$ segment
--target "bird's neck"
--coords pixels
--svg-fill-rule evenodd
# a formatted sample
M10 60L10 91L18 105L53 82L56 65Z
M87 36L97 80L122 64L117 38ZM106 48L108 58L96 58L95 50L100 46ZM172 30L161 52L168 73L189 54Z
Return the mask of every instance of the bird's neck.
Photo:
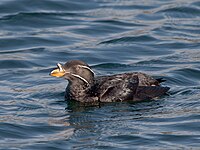
M79 99L79 97L83 97L87 94L88 88L89 90L90 85L88 85L85 83L78 81L80 82L69 82L69 83L66 89L66 97L68 97L70 99Z

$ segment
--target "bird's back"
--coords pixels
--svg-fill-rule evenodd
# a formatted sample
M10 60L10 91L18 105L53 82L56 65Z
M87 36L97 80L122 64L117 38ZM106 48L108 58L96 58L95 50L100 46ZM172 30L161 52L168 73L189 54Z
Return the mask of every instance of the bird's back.
M101 102L107 102L126 101L138 101L148 99L150 99L161 96L169 90L169 88L160 86L159 81L145 74L141 73L123 73L125 74L121 74L109 76L105 76L97 77L94 82L94 84L91 89L95 92Z

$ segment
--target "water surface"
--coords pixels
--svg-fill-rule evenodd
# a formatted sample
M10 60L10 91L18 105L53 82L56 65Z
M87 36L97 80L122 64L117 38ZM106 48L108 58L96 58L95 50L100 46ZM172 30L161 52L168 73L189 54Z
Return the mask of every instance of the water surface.
M200 2L196 0L179 0L175 1L153 0L89 0L85 1L79 0L42 0L0 0L0 149L60 149L178 149L199 149L200 145L200 56ZM64 91L67 84L64 80L50 77L49 72L58 62L63 63L73 59L79 59L87 62L98 75L106 75L126 72L141 71L157 77L164 77L168 81L163 85L171 87L170 96L165 96L155 101L136 103L115 103L104 105L100 107L69 107L64 98Z

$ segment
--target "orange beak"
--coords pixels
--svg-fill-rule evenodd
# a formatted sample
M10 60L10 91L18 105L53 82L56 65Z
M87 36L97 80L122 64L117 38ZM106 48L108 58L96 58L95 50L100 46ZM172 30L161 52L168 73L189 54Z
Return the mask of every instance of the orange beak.
M65 74L66 73L61 64L57 63L59 64L57 64L58 68L53 70L54 71L51 71L50 75L56 77L63 77Z

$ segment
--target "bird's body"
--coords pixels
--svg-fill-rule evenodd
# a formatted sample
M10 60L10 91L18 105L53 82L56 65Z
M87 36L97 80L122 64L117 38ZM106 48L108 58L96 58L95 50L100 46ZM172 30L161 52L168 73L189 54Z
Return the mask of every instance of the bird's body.
M122 101L139 101L151 99L164 95L169 89L169 87L163 87L159 84L165 80L160 79L155 79L148 75L143 73L137 72L120 74L107 76L103 76L95 77L93 72L89 66L85 62L74 60L69 62L62 66L63 65L58 64L58 68L51 72L51 76L61 77L65 77L69 82L69 83L66 89L66 99L70 100L74 100L85 103L113 102Z

